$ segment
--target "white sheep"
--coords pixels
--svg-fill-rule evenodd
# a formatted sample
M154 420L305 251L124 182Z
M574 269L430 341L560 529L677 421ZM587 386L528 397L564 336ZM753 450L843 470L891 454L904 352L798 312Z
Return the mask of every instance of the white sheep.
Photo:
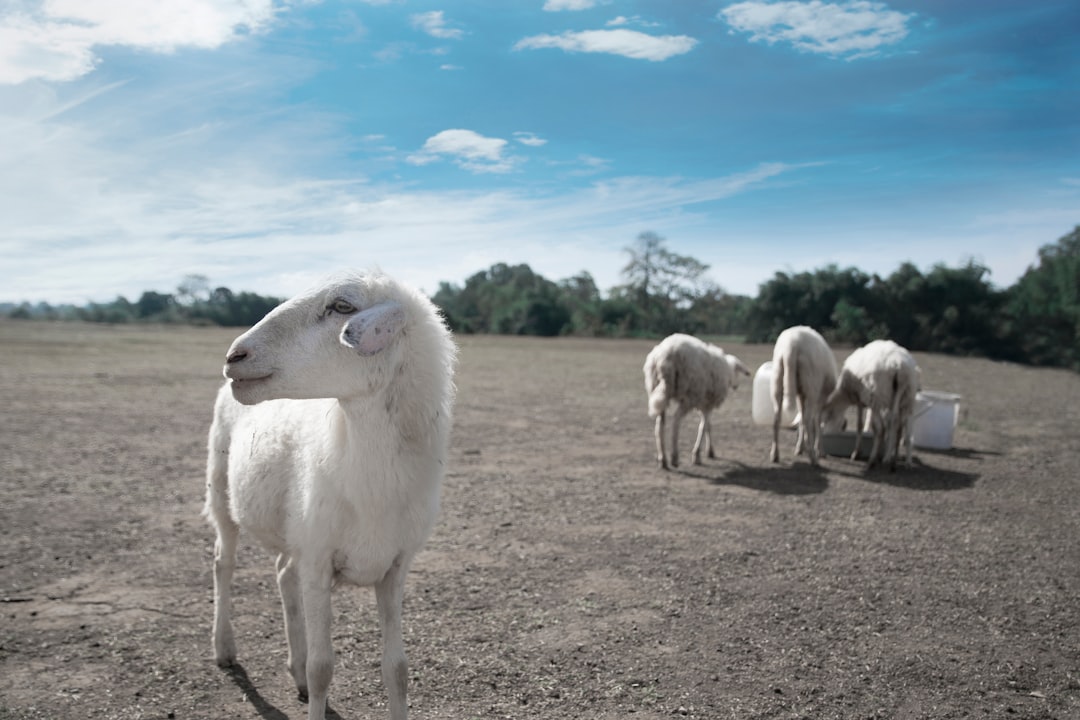
M774 412L773 435L770 457L773 462L779 462L779 431L783 409L797 413L798 427L795 454L807 451L812 465L816 466L821 453L820 426L821 412L827 399L835 388L838 374L835 356L822 336L808 326L793 326L781 332L774 347L771 386Z
M911 425L916 395L920 386L920 371L912 356L907 350L891 340L875 340L854 351L842 365L835 390L826 402L822 420L826 431L833 432L843 427L843 415L849 404L856 407L856 440L851 459L857 457L864 427L863 410L868 409L873 440L868 461L869 467L881 462L894 471L902 434L906 437L906 464L911 465Z
M426 297L379 273L342 275L281 305L231 344L223 371L228 381L218 394L210 435L205 513L217 532L214 567L214 649L216 662L225 668L236 660L230 588L240 527L277 555L277 573L288 643L288 667L302 699L309 697L308 720L322 720L333 672L331 637L331 588L340 583L374 587L382 636L382 672L392 720L405 720L407 675L401 619L404 582L410 563L429 535L437 515L450 433L456 348L438 311Z
M697 437L693 450L693 464L700 464L702 447L706 449L708 457L715 458L711 434L709 414L723 403L730 389L737 388L739 375L750 376L750 371L738 358L692 336L677 333L667 337L652 349L647 356L643 367L650 419L655 417L655 436L658 463L661 468L668 469L664 442L666 410L672 400L678 404L672 422L670 460L671 468L679 465L678 438L680 424L685 415L696 408L702 415Z

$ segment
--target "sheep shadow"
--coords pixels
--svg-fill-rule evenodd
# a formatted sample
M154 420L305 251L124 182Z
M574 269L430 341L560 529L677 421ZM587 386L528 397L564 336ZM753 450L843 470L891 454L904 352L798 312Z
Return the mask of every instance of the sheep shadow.
M675 469L682 475L703 480L714 486L734 486L781 495L807 495L824 493L828 488L828 479L824 468L813 466L807 462L797 461L790 464L774 464L766 466L751 466L738 461L725 461L725 467L709 468L703 465Z
M843 476L906 489L924 491L949 491L971 489L980 477L979 474L944 469L928 465L918 456L913 456L911 468L900 462L894 472L882 467L868 468L863 461L842 460L850 467L842 468L832 468L831 472Z
M981 460L983 456L998 457L1005 455L1002 452L990 450L982 450L974 448L962 448L954 447L947 449L939 449L925 448L919 447L916 451L921 454L927 454L933 456L952 457L962 459L972 459Z
M237 663L222 669L232 680L242 692L245 698L252 706L263 720L290 720L289 716L264 698L251 680L243 666ZM327 705L325 717L329 720L343 720L339 714ZM306 709L302 714L306 717ZM301 701L306 703L306 699Z

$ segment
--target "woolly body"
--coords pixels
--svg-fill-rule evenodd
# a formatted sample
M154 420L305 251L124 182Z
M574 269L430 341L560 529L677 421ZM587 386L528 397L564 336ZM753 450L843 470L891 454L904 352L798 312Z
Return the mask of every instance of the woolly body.
M807 452L813 465L817 465L821 453L820 430L821 413L826 400L835 388L838 374L835 356L824 339L818 332L807 326L794 326L780 333L774 347L771 386L774 411L773 438L770 454L772 462L779 462L778 440L782 409L798 413L798 430L795 453Z
M842 428L845 409L852 404L856 407L856 445L851 458L857 457L863 429L863 411L868 409L873 440L868 462L871 467L881 462L894 470L902 434L906 439L906 464L911 465L911 422L917 393L921 384L919 368L910 353L892 340L875 340L855 350L843 363L834 392L827 398L823 419L827 430L833 431Z
M671 435L670 466L677 467L679 462L678 445L679 426L684 416L692 410L698 410L701 414L698 436L693 449L693 462L700 465L703 446L710 458L715 457L711 434L709 413L723 403L730 390L737 387L739 375L750 376L750 371L737 357L726 353L720 348L688 335L678 333L668 336L648 353L643 368L650 418L655 418L655 435L658 465L666 469L669 463L665 453L664 429L666 422L666 410L671 401L677 404L672 423Z
M226 667L236 660L230 589L239 529L243 528L278 556L277 569L289 648L288 666L302 698L310 695L308 720L323 720L333 667L330 626L330 589L340 583L375 587L383 640L382 672L393 720L405 719L407 672L401 633L401 610L406 570L434 526L449 440L456 350L438 310L421 294L378 274L344 274L279 306L230 346L224 372L229 381L219 392L210 432L205 513L216 529L214 646L217 662Z

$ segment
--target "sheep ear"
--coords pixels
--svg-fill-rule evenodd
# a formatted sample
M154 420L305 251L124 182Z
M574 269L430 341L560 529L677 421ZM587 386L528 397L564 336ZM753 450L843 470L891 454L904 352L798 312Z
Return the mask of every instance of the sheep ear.
M371 356L383 351L399 333L405 325L406 315L403 306L395 302L385 302L362 311L349 319L342 331L340 339L343 344L356 350L360 355Z

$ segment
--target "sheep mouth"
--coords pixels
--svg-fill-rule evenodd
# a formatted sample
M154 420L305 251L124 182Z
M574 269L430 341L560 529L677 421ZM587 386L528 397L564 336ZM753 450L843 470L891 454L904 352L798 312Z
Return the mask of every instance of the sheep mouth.
M230 378L230 381L233 386L250 386L267 380L271 378L273 374L266 374L268 375L246 378Z

